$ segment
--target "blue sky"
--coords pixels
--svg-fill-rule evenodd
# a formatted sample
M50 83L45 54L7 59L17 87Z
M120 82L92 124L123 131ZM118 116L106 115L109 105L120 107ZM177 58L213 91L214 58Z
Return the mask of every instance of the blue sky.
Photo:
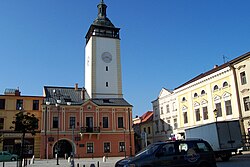
M223 56L228 61L250 51L250 0L123 0L103 0L107 5L107 15L114 25L120 28L123 93L125 99L133 105L133 116L142 114L152 108L151 102L156 99L163 87L173 89L200 74L211 69L215 64L220 65L224 63ZM84 87L84 57L85 35L89 27L97 16L97 5L101 0L0 0L0 69L1 73L0 86L0 94L3 94L6 88L19 88L23 95L42 95L43 86L47 85L54 86L72 86L76 83Z

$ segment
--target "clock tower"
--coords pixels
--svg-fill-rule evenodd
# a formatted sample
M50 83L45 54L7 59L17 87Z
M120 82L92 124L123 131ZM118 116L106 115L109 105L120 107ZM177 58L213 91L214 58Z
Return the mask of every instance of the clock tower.
M120 48L120 43L119 32L120 28L116 28L112 23L107 17L106 11L107 7L103 0L97 5L98 9L98 16L91 25L85 37L86 38L85 55L85 88L91 99L92 98L123 98L122 91L121 71Z

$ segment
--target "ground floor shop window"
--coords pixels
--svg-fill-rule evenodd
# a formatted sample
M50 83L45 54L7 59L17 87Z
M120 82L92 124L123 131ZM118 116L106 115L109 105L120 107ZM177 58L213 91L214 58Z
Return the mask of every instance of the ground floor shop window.
M119 142L119 152L124 152L125 150L125 142Z
M87 153L93 153L93 149L94 149L93 143L87 143Z
M110 143L109 142L105 142L104 145L104 153L110 153Z

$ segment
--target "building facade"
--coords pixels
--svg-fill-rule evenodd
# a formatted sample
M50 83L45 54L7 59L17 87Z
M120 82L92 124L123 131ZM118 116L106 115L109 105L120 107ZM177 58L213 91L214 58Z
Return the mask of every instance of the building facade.
M101 99L90 99L85 89L76 87L55 87L45 86L44 90L46 98L43 105L43 119L41 133L42 144L41 147L41 158L54 158L56 154L60 157L67 157L73 154L76 157L91 157L114 156L134 155L134 140L133 142L134 135L132 129L132 106L124 100L118 99L110 99L110 101Z
M249 59L250 53L249 52L219 66L217 65L212 69L195 77L173 90L173 92L167 94L167 96L161 96L161 92L157 99L153 103L154 113L159 114L159 118L155 117L155 122L160 120L161 121L169 117L167 113L165 113L164 108L168 108L164 102L173 100L176 105L178 123L173 134L179 138L185 137L185 129L188 128L205 124L217 121L232 120L239 120L241 125L242 135L245 136L249 135L249 128L250 124L249 117L249 108L250 104L249 99L249 84L248 80L250 79L249 68ZM168 124L168 121L163 121L164 123ZM165 116L160 116L161 112Z
M85 58L85 88L78 88L77 84L73 87L58 87L44 86L44 92L45 100L43 104L43 122L41 134L44 144L41 148L41 158L52 158L57 156L62 157L71 155L77 157L91 157L114 156L130 156L134 155L134 132L132 128L132 105L127 102L123 97L122 90L120 53L120 47L119 28L116 28L106 16L106 5L102 0L98 5L98 16L91 25L86 35Z
M176 134L177 134L178 122L179 117L178 116L177 100L174 92L169 90L165 88L162 88L156 100L152 101L153 108L154 114L154 142L160 141L164 141L173 139L177 137Z
M38 157L40 156L40 148L41 142L40 131L42 119L41 116L41 112L42 110L41 105L43 102L44 97L40 96L31 96L21 95L20 89L5 89L4 95L0 95L0 133L1 135L0 150L4 150L13 153L20 154L21 147L22 141L21 143L22 133L14 132L14 124L11 122L15 121L16 114L20 112L24 112L32 114L39 120L39 124L36 135L34 136L26 132L24 143L24 154L29 157L35 156Z
M142 115L142 116L134 118L133 121L133 127L135 134L135 148L136 152L137 152L144 148L150 144L153 143L154 136L153 127L154 122L153 121L153 111L147 111L147 112Z

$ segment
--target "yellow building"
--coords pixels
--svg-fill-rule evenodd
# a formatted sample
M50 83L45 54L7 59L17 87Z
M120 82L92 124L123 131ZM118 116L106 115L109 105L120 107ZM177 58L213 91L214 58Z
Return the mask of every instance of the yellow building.
M14 127L14 125L11 121L15 121L15 114L16 114L21 111L27 112L35 115L35 117L39 119L39 126L38 131L40 131L41 119L41 105L43 101L44 97L40 96L25 96L21 95L21 92L17 89L6 89L4 93L4 95L0 95L0 129L1 137L0 150L6 150L12 153L17 153L18 155L20 150L21 144L21 133L16 133L13 128L12 130L10 127ZM31 156L35 155L35 157L40 157L40 133L37 133L34 137L30 134L26 134L25 137L25 154L29 156Z
M178 108L179 114L179 124L178 133L183 134L185 129L191 127L209 123L211 122L229 120L240 120L242 126L242 130L243 136L249 128L250 123L248 109L249 111L249 83L246 82L250 79L250 75L246 73L249 71L249 61L250 52L230 61L226 63L219 66L216 66L211 70L201 74L180 86L175 89L174 91L177 97ZM242 75L244 75L244 82L243 86L238 80L242 80ZM248 111L243 112L244 108Z
M233 74L236 79L235 86L236 84L237 89L236 93L237 95L239 110L239 115L242 128L246 135L246 145L249 149L250 145L250 52L247 53L239 57L233 61L231 67L233 71Z
M249 140L250 132L250 52L249 52L219 66L217 65L212 69L193 78L170 92L163 88L157 99L152 102L154 114L154 132L161 131L164 129L164 124L173 126L174 128L171 135L172 135L179 139L184 137L185 129L217 121L234 120L239 120L241 126L242 134L246 140L246 147L250 147L250 138ZM154 135L154 140L158 139L159 134ZM177 122L171 121L171 119L177 120ZM176 106L171 109L171 106Z

